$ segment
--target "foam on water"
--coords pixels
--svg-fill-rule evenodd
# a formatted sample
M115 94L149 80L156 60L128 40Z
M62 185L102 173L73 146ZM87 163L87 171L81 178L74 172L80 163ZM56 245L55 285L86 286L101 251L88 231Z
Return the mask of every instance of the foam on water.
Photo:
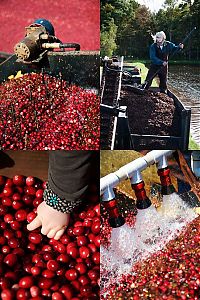
M136 218L136 223L134 228L131 228L126 224L121 227L112 230L110 247L107 249L101 245L101 262L102 278L101 282L102 286L101 288L104 289L112 283L112 278L117 282L117 277L123 274L132 272L131 270L135 263L160 250L171 240L175 238L183 229L187 223L191 222L197 216L193 210L187 206L177 194L175 193L163 197L163 205L157 210L152 205L150 208L138 211Z

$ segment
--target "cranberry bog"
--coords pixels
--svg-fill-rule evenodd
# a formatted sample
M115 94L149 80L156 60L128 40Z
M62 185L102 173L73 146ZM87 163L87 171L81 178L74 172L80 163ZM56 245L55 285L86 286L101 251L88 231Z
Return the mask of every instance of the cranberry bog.
M199 254L200 240L199 234L200 226L200 218L176 193L169 196L163 196L168 198L163 198L163 203L166 201L169 205L164 207L165 214L162 216L162 209L160 212L152 208L144 215L138 214L132 198L118 190L115 192L118 205L122 214L125 218L126 224L121 227L113 229L109 226L108 219L108 214L102 206L101 255L101 299L135 299L133 300L146 299L158 300L165 299L189 299L198 300L200 289L200 252Z
M113 66L103 72L101 92L101 103L115 107L123 108L125 112L121 113L117 116L109 115L105 113L101 113L101 149L108 149L134 149L138 150L147 149L178 149L185 150L188 148L189 140L191 109L186 109L177 96L170 91L166 94L168 95L159 93L157 88L153 88L143 95L136 94L133 90L130 85L123 84L123 79L121 85L120 76L120 67Z
M16 57L12 56L6 60L1 65L0 84L1 112L1 149L7 149L54 150L54 149L77 150L97 150L99 147L99 102L98 92L99 84L99 55L95 52L70 52L59 52L51 53L47 56L47 60L42 67L31 66L16 62ZM8 76L15 75L19 71L26 74L20 78L8 80Z

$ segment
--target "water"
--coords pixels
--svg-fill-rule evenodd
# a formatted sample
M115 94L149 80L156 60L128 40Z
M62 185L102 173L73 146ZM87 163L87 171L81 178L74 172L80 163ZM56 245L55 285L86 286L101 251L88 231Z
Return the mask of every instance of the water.
M152 206L147 209L139 211L136 217L136 223L134 228L131 228L126 224L121 227L112 230L110 247L107 249L101 245L101 262L102 278L101 282L102 286L102 290L106 290L112 282L116 282L118 277L123 274L130 273L135 263L144 259L154 253L162 249L169 241L174 239L188 223L192 221L197 216L192 209L188 207L176 193L171 194L173 195L164 196L162 206L157 210Z
M169 68L169 84L170 84L176 89L181 92L187 97L191 100L193 100L200 101L200 66L179 65L171 65Z

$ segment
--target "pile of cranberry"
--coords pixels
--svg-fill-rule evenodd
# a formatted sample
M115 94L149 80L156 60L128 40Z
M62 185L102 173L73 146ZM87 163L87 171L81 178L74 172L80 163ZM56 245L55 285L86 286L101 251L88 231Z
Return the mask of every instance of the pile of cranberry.
M64 80L41 73L42 74L31 73L23 76L17 79L10 80L0 85L0 137L2 149L11 149L15 150L19 149L42 150L53 150L57 149L74 150L97 150L99 147L99 97L93 92L74 85L68 86Z
M114 299L134 299L132 300L149 299L168 300L181 299L185 300L189 299L198 300L200 293L200 254L199 256L200 238L199 234L200 226L200 216L187 226L186 230L181 233L176 239L171 241L163 250L153 254L152 256L134 265L131 274L123 275L119 281L109 286L105 291L102 289L101 299L111 300ZM109 247L109 238L112 230L109 226L106 212L104 212L102 218L103 218L102 229L102 239L101 241L105 247ZM130 218L126 218L126 224L133 228L134 224ZM104 271L101 269L101 278L104 279ZM134 221L134 216L132 216Z
M70 223L64 234L59 241L53 239L49 239L41 234L39 229L30 232L26 229L27 223L32 221L36 216L36 210L38 205L42 202L43 192L45 187L45 183L31 176L27 177L20 175L16 175L11 179L0 176L0 281L0 298L3 300L24 299L33 299L37 300L48 299L58 300L67 299L82 299L86 300L99 299L99 288L100 254L99 250L100 244L100 207L99 207L96 187L92 187L89 198L89 204L81 210L75 212L71 217Z

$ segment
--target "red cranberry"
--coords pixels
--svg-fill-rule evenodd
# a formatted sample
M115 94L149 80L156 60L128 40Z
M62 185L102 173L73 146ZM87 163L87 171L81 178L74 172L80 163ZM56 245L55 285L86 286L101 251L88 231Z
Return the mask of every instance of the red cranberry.
M17 262L17 255L16 255L12 253L13 254L7 254L4 259L4 263L6 263L9 267L13 267Z
M25 184L25 177L21 175L15 175L13 178L13 182L15 185L22 186Z
M81 246L79 249L80 257L86 259L84 258L88 258L90 255L90 250L85 246Z
M13 195L13 189L10 187L5 187L3 191L3 193L5 197L9 197Z
M78 273L76 269L70 269L66 271L65 275L66 279L70 281L75 280L77 279L78 275Z
M40 292L40 289L36 286L31 286L30 291L31 297L35 297L39 296Z
M18 210L15 214L15 219L18 221L25 221L27 217L27 214L25 210L21 209L22 210Z
M52 279L46 278L40 278L38 282L39 288L44 289L48 289L52 286L53 282Z
M60 288L60 291L64 296L67 300L71 300L73 296L73 290L71 286L66 284L64 285Z
M19 287L22 288L31 288L29 287L33 286L34 282L33 277L29 276L24 276L26 277L22 277L19 282Z
M48 269L52 271L57 271L59 267L59 263L55 260L49 260L47 263L47 269Z
M42 235L38 233L32 232L30 234L29 232L28 238L31 243L36 244L40 244L42 240Z
M37 215L36 213L32 212L31 212L27 214L27 221L30 223L34 220Z
M77 263L75 267L81 275L85 274L87 271L87 266L83 263Z
M33 186L35 183L35 178L31 176L28 176L26 179L26 185L29 186Z
M13 291L9 289L4 289L1 293L1 299L4 300L14 300L14 291Z
M54 272L50 270L45 270L42 272L42 276L46 278L51 278L55 277L55 272Z
M62 294L63 293L58 292L54 292L52 295L52 300L64 300L65 299Z
M23 288L19 288L17 291L16 296L17 300L26 300L30 299L30 294L28 290L27 292L27 290Z
M38 191L37 189L36 196L38 198L43 198L43 189L39 189Z

